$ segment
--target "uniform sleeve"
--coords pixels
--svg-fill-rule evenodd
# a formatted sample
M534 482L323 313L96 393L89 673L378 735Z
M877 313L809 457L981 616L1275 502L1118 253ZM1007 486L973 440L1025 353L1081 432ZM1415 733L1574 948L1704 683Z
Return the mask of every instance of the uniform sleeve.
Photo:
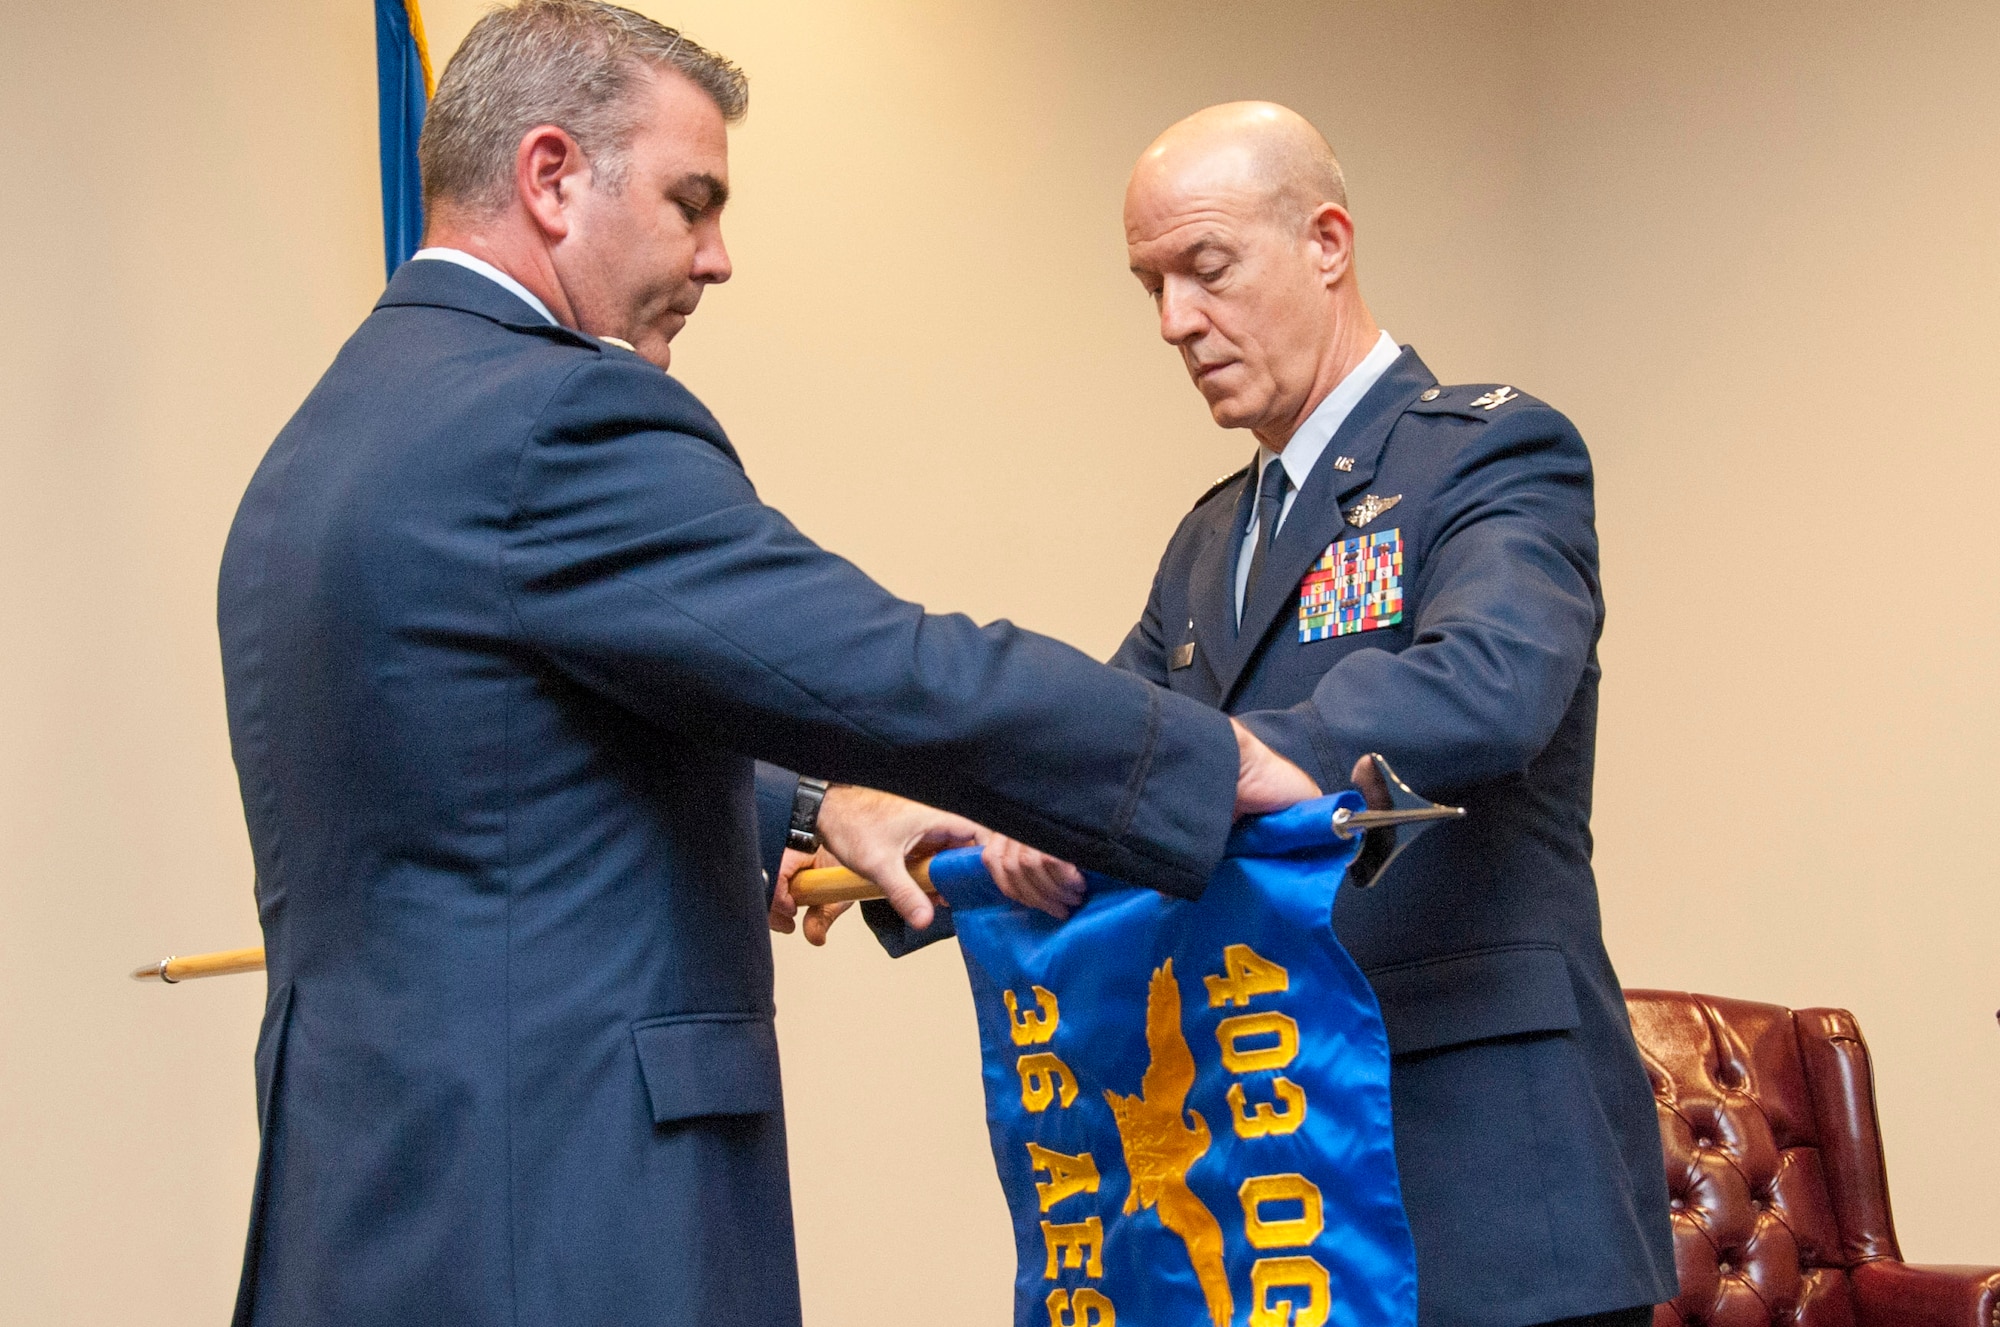
M1242 714L1237 717L1275 749L1318 774L1323 786L1342 786L1359 755L1381 751L1412 786L1432 795L1522 771L1554 736L1590 659L1600 624L1591 467L1582 440L1566 418L1547 408L1526 408L1480 427L1449 469L1434 500L1435 534L1409 596L1416 605L1412 644L1399 653L1362 647L1346 655L1318 682L1310 700L1287 709Z
M760 863L764 874L768 897L774 891L787 841L792 808L799 785L799 776L793 772L760 760L755 767L755 795L758 820L757 833Z
M1163 570L1156 572L1142 615L1109 661L1112 666L1164 686L1167 680L1167 663L1161 621L1160 587Z
M933 615L884 591L850 563L819 548L758 498L712 419L674 380L632 360L606 357L576 369L547 405L519 461L505 570L522 638L564 676L667 730L793 769L889 790L955 811L1094 869L1181 895L1198 894L1221 851L1232 817L1237 752L1221 715L1005 621L981 626L961 615Z

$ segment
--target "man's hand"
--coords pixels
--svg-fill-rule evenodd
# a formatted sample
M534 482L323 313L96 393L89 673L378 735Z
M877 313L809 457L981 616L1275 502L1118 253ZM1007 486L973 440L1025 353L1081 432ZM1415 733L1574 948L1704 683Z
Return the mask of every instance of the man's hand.
M1302 769L1267 746L1242 724L1232 719L1239 750L1239 772L1234 811L1237 816L1261 814L1278 810L1321 795L1321 789Z
M769 917L770 930L787 935L796 929L797 904L790 891L791 882L800 870L839 866L837 860L823 848L814 855L787 848L783 855L779 876L774 888ZM824 946L830 928L840 915L853 905L849 902L814 905L808 908L804 926L805 939L815 946Z
M934 904L908 872L908 860L914 856L927 856L948 848L986 842L992 834L975 822L882 791L837 784L828 791L819 811L818 828L824 847L836 860L881 888L892 907L914 930L928 927L934 919ZM817 929L821 939L843 906L829 914ZM807 939L814 939L814 917L808 914ZM790 878L781 869L781 877L787 885Z
M1002 894L1014 901L1040 910L1062 921L1082 902L1085 891L1084 876L1073 864L995 832L985 843L982 862Z
M1004 896L1063 920L1081 903L1085 892L1083 874L1072 864L961 818L891 794L840 784L828 790L817 821L824 846L814 858L787 849L774 890L769 921L772 930L789 934L796 928L797 907L788 887L800 869L843 864L878 885L904 921L918 930L931 925L935 906L909 874L908 859L971 843L984 845L983 863ZM1318 786L1302 769L1270 749L1249 730L1232 720L1239 750L1239 772L1234 810L1238 816L1275 811L1321 794ZM809 907L804 925L807 942L823 946L829 929L850 903Z
M1074 865L995 832L985 841L983 863L1004 896L1063 920L1084 900L1084 876ZM1235 814L1260 814L1320 795L1321 790L1303 770L1270 749L1249 730L1231 720L1238 740L1240 765ZM1373 770L1365 760L1355 768L1357 779L1365 772L1372 778Z

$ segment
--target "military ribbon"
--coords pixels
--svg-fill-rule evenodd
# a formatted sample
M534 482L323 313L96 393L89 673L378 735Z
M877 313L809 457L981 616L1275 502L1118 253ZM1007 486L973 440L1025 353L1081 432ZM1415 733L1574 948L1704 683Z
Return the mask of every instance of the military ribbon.
M1017 1241L1016 1327L1164 1327L1406 1327L1416 1321L1415 1265L1393 1154L1387 1043L1374 993L1331 931L1332 899L1362 840L1335 831L1333 813L1367 809L1351 790L1240 825L1199 901L1180 900L1092 875L1087 902L1065 923L1002 898L972 848L934 857L930 878L951 905L978 1012L990 1138Z

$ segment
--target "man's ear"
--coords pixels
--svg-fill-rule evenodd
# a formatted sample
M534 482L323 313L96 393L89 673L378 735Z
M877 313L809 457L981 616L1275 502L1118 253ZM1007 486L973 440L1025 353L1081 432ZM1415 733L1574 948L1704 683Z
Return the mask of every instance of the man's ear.
M1324 284L1330 287L1336 284L1352 269L1354 228L1350 214L1340 205L1328 202L1322 204L1312 212L1308 222L1311 237L1318 251L1317 262Z
M550 242L568 237L571 221L568 209L580 189L587 187L590 168L588 160L572 136L557 126L543 124L528 130L517 147L515 181L517 197Z

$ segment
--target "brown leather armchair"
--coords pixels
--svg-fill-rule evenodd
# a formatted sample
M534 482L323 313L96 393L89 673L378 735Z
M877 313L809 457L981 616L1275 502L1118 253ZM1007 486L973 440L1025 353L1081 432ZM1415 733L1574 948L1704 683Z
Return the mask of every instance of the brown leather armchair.
M1654 1088L1662 1134L1681 1293L1654 1311L1657 1327L2000 1327L2000 1267L1922 1266L1902 1263L1891 1218L1868 1052L1852 1014L1835 1008L1802 1010L1682 992L1627 990L1633 1028Z

